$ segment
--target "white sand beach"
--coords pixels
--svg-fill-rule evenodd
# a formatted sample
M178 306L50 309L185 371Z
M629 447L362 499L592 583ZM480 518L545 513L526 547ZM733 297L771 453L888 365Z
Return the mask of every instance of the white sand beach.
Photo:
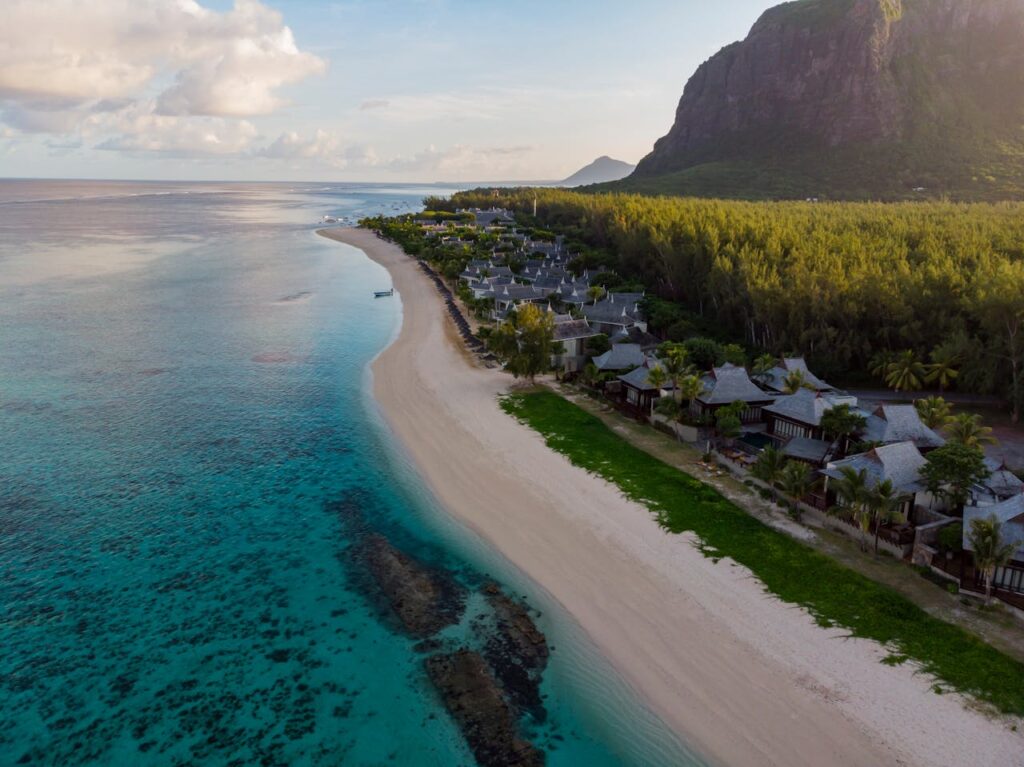
M374 392L389 424L444 507L494 546L562 604L629 685L670 726L711 762L736 767L774 765L798 767L893 765L1010 767L1024 765L1024 733L1011 731L1008 721L990 718L967 707L961 696L933 694L930 681L907 666L892 667L879 662L888 653L874 642L846 639L841 631L820 629L805 612L769 597L747 571L726 560L716 564L699 553L687 537L664 533L645 508L626 500L613 486L580 470L546 447L540 437L502 412L496 399L513 381L502 372L478 367L461 347L438 293L413 260L368 231L331 229L322 234L358 247L390 271L403 305L403 326L397 340L374 362Z

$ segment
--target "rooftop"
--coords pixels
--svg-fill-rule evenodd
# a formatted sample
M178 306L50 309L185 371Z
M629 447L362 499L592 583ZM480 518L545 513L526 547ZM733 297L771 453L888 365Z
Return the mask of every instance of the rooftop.
M922 422L914 405L882 405L866 417L867 425L863 435L865 440L885 444L908 441L913 442L918 448L936 448L945 444L945 440Z
M851 456L841 460L829 463L822 473L833 478L842 478L841 469L845 467L867 472L868 487L872 488L886 480L891 480L896 489L903 492L916 492L923 489L920 480L920 471L927 461L913 442L906 441L878 447L864 453Z
M775 398L758 388L750 379L745 369L726 362L722 367L714 368L710 374L702 379L704 386L704 392L697 400L708 405L727 405L737 401L750 402L770 402Z

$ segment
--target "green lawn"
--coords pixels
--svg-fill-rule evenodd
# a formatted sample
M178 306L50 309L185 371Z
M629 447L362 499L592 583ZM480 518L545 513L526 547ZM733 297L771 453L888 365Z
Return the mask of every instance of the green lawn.
M761 579L768 591L785 601L806 607L821 625L845 627L851 635L878 640L891 649L887 663L913 659L937 679L936 692L950 688L968 693L1008 714L1024 715L1024 665L959 628L936 619L893 590L876 583L787 536L762 524L709 486L660 461L617 436L598 419L551 391L512 395L502 402L506 411L543 435L551 448L565 455L575 464L616 484L628 497L649 507L663 526L673 532L692 531L700 537L707 556L728 557L748 568Z

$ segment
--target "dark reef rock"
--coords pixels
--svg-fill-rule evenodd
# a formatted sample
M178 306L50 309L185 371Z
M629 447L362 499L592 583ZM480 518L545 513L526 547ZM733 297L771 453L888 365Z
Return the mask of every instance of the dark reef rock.
M459 621L465 608L465 589L446 573L426 566L393 546L386 538L378 534L367 535L359 546L358 553L375 587L408 633L413 636L423 638L431 636L440 630Z
M497 631L485 644L485 656L512 701L521 708L530 711L536 718L544 718L539 688L543 671L547 664L550 652L543 633L536 627L526 606L517 600L507 595L495 584L490 583L483 590L495 616Z
M429 677L441 696L447 709L458 724L480 767L538 767L545 762L544 753L518 735L515 711L502 695L501 688L480 654L465 649L454 653L433 656L427 659L426 666Z

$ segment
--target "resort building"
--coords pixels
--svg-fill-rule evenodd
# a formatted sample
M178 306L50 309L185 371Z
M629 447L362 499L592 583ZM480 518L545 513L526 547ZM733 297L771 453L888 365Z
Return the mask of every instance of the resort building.
M585 345L588 339L595 337L598 333L592 329L586 319L574 319L569 315L556 315L553 333L553 341L562 345L563 351L552 356L552 366L561 369L566 372L575 372L581 369L586 361Z
M901 496L900 514L907 520L912 520L918 494L926 491L919 475L927 460L913 442L906 441L877 447L866 452L828 463L820 473L825 477L825 495L830 506L836 502L835 494L829 487L829 480L842 479L842 468L850 468L857 472L865 471L867 489L871 490L888 479Z
M672 391L671 384L667 384L663 387L657 387L650 383L649 377L651 370L661 367L661 363L654 357L648 357L643 365L624 375L620 375L618 379L621 384L621 393L622 401L628 409L639 415L649 416L652 412L655 404L665 390Z
M696 417L713 416L715 411L736 402L743 402L747 408L739 415L743 424L760 423L763 419L763 408L773 403L775 398L758 387L752 382L744 368L727 363L721 367L715 368L706 376L702 378L704 389L703 393L691 402L691 410Z
M782 358L779 364L758 379L765 389L772 392L783 393L787 390L786 379L795 373L801 375L804 386L815 392L831 392L835 391L834 387L815 376L809 369L803 357Z
M768 426L767 433L783 442L793 438L825 439L820 425L822 417L826 412L839 405L844 404L856 405L857 399L846 395L834 396L807 389L801 389L795 393L777 397L773 404L764 407L764 415Z
M976 591L984 590L982 575L975 568L971 553L972 545L970 538L971 522L976 519L987 519L994 516L1001 525L1001 537L1004 542L1016 544L1016 553L1009 565L997 569L993 581L993 594L1014 606L1024 609L1024 494L1019 494L997 504L989 506L969 506L964 510L962 543L965 555L962 560L960 578L962 587Z
M882 444L890 444L900 442L911 442L924 453L945 445L945 440L922 422L914 405L882 405L870 414L865 413L867 424L866 428L859 436L864 441Z
M606 299L593 304L583 306L581 310L592 326L601 332L610 336L621 330L639 326L646 330L646 325L640 320L640 314L636 305L613 301Z
M593 363L600 372L615 372L632 370L646 363L647 356L638 344L616 344L607 352L593 359Z

